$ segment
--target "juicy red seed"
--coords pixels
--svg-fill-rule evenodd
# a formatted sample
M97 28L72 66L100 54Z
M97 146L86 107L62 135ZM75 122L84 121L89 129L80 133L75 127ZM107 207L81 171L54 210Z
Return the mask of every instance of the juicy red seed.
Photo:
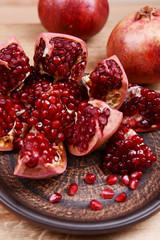
M89 205L92 210L101 210L102 208L102 204L98 201L94 199L90 202L90 204Z
M55 193L51 195L49 199L50 202L53 203L57 203L61 201L62 197L63 196L59 193L57 192L53 192Z
M136 171L136 172L131 173L131 178L134 179L141 179L143 175L144 174L140 171Z
M102 190L101 195L102 198L107 199L112 199L113 198L115 194L113 190L109 188L105 188L107 189Z
M106 179L106 183L109 185L113 185L117 183L118 179L119 178L115 175L109 175Z
M92 173L88 173L85 178L85 181L90 184L94 183L96 180L96 175Z
M134 180L130 180L129 187L133 190L137 189L139 185L139 181L136 179L132 179Z
M123 192L119 194L115 199L116 202L125 202L127 198L127 194L124 192Z
M123 184L128 185L129 185L130 180L129 175L125 174L127 175L122 176L121 181Z
M75 183L71 183L69 186L68 193L70 196L74 196L78 190L78 185Z

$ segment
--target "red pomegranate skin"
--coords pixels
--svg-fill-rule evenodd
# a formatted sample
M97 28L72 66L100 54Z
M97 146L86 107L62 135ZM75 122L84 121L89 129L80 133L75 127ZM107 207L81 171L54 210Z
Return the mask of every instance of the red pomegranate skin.
M56 0L39 0L38 9L38 13L42 24L48 31L53 32L64 33L72 35L79 37L83 39L87 39L96 34L100 31L105 24L108 18L109 12L109 5L107 0L60 0L62 1Z
M142 84L148 84L153 83L160 82L160 30L159 32L160 26L160 9L157 9L157 15L151 15L150 19L144 16L143 15L141 19L135 20L136 12L133 13L127 16L119 22L113 30L108 40L107 47L107 56L109 57L114 54L118 57L122 64L126 72L129 82L137 83Z

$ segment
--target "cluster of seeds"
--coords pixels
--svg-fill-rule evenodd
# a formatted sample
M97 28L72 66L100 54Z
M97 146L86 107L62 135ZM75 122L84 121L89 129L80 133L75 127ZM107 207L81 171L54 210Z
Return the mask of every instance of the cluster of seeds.
M90 94L93 98L98 99L102 99L103 101L106 97L109 91L113 90L120 89L122 85L122 72L118 64L113 60L106 60L105 65L99 64L97 67L90 75L91 82L89 88L90 86Z
M31 133L31 132L27 134L23 141L23 145L20 151L20 157L24 159L25 162L28 167L32 168L37 166L39 162L50 163L55 164L53 163L58 162L59 158L59 157L56 152L58 152L57 151L55 143L50 143L48 139L41 133Z
M149 89L140 87L137 85L130 84L129 86L128 93L128 97L124 102L120 109L120 111L122 111L124 115L124 124L128 125L134 129L149 129L153 126L159 126L160 124L160 93L154 91ZM139 90L139 96L135 96L135 93L139 88L140 92Z
M7 46L7 47L0 50L0 91L3 95L7 95L9 90L10 91L12 90L17 86L25 79L26 75L26 74L30 72L29 60L21 49L20 50L18 44L14 43Z
M156 161L156 157L152 151L148 146L144 144L144 139L136 134L129 134L129 129L122 125L121 126L117 132L112 136L112 138L108 141L106 149L106 154L104 159L103 164L104 169L110 170L111 172L123 174L127 174L131 172L139 170L142 171L146 168L150 167L152 163Z

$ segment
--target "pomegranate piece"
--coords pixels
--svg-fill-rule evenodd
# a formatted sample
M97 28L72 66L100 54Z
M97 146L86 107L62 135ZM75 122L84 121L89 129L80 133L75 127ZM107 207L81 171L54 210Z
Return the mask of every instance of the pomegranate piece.
M107 56L109 57L115 54L120 60L125 70L127 75L130 82L141 84L147 84L156 82L160 82L160 73L159 69L160 63L159 53L160 43L160 34L156 34L159 32L160 13L160 9L156 9L150 6L146 6L138 11L137 11L130 14L122 19L115 27L109 37L107 45Z
M62 197L63 196L59 193L57 192L53 192L55 193L51 195L49 199L50 202L53 203L57 203L61 201Z
M26 77L29 73L30 72L29 59L25 54L22 48L16 38L17 37L12 37L0 45L0 91L3 95L7 95L24 81Z
M88 53L87 47L84 41L78 38L68 35L56 33L41 33L38 37L36 41L35 48L34 62L36 70L41 74L48 74L52 76L57 80L64 79L71 79L78 82L81 78L84 72L87 63Z
M139 185L139 181L136 179L132 179L134 180L130 180L129 187L133 190L137 189Z
M96 175L92 173L88 173L85 178L85 181L89 184L91 184L95 182L96 180Z
M70 196L74 196L78 190L78 185L75 183L71 183L69 186L68 193Z
M107 199L112 199L113 198L115 194L113 190L109 188L105 188L107 189L102 190L101 195L102 198Z
M105 157L103 161L103 166L105 170L109 170L114 173L119 173L123 175L137 171L139 171L143 172L145 168L151 167L152 163L156 161L156 157L150 148L145 144L144 143L144 139L140 136L138 136L134 130L130 129L129 129L122 124L114 135L109 140L106 147L106 153Z
M83 77L82 80L83 84L88 88L89 96L90 94L91 99L97 99L102 100L109 104L112 108L118 109L121 106L125 99L127 94L128 84L128 80L122 65L121 64L119 60L116 56L115 56L110 57L110 58L102 60L89 75Z
M64 147L62 143L51 142L41 133L36 132L33 128L32 130L34 132L29 132L25 137L23 140L23 144L21 149L19 153L19 155L16 166L14 171L14 175L17 176L26 178L37 179L50 177L55 176L64 172L66 168L67 162L66 157L66 153Z
M143 173L141 171L137 171L132 173L131 174L131 179L141 179L143 177Z
M115 199L116 202L125 202L127 199L127 194L124 192L123 192L119 194Z
M128 90L128 91L126 99L120 109L120 111L122 111L124 115L123 122L126 126L131 128L135 130L137 132L141 132L150 131L160 127L160 93L154 91L146 88L144 88L135 84L130 84Z
M130 179L129 175L125 174L127 175L123 175L121 178L121 182L126 185L129 185L130 181Z
M122 113L117 110L110 108L107 104L100 100L93 100L87 102L87 101L79 103L78 110L76 116L75 121L70 122L64 129L64 133L66 138L67 145L70 152L74 155L80 156L85 155L95 150L101 146L115 133L119 126L122 120Z
M113 185L117 183L118 179L119 178L115 175L109 175L108 177L107 175L106 182L108 185Z
M92 210L101 210L102 208L102 204L98 201L94 199L90 202L90 204L89 205Z

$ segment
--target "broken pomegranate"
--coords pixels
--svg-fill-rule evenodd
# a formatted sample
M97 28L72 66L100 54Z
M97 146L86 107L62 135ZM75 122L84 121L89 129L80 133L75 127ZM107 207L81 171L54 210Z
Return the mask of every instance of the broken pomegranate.
M104 144L115 132L118 128L122 120L122 113L117 110L110 108L108 104L100 100L93 100L91 101L86 101L79 104L77 113L75 121L70 122L64 129L64 132L68 146L69 151L74 155L80 156L85 155L95 150Z
M153 130L160 127L160 93L154 91L147 88L142 87L135 84L130 84L128 90L127 96L123 104L120 109L120 111L122 111L124 115L123 121L122 122L128 127L133 129L138 132L143 132Z
M87 87L89 92L89 96L93 99L97 99L102 100L109 104L112 108L118 109L122 104L123 103L125 98L126 98L128 86L128 80L122 65L116 56L115 56L110 57L110 58L102 60L89 75L83 77L82 80L83 84Z
M103 165L104 169L109 170L115 173L119 173L123 175L137 171L144 171L144 169L149 168L152 164L152 163L156 161L156 157L150 148L145 144L144 143L144 139L140 136L136 134L136 132L131 129L129 129L122 124L117 131L109 140L106 147L106 153L105 157L103 161Z
M16 38L17 37L12 37L0 45L0 91L3 95L7 95L8 94L23 82L30 71L29 60L27 56L25 54L22 48Z
M52 76L57 80L64 79L71 79L75 81L79 82L84 72L87 63L88 53L87 47L84 41L78 38L68 35L56 33L43 33L38 36L36 41L35 50L34 61L36 70L41 74L48 74Z
M35 179L39 179L44 178L55 176L64 172L67 164L66 155L65 149L62 142L51 142L41 133L36 132L34 129L28 133L23 140L23 144L21 149L19 153L19 155L16 166L14 171L14 175L20 177Z

